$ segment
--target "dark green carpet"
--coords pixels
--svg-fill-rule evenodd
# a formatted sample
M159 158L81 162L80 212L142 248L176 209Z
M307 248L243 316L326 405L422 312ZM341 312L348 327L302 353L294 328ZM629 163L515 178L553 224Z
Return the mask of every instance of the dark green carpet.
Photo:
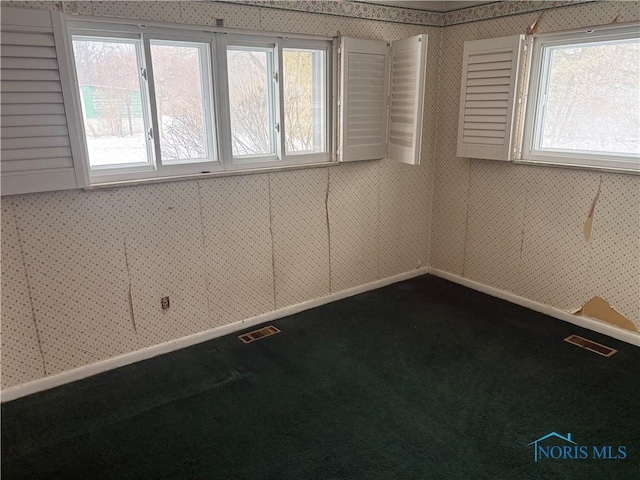
M242 344L235 334L2 405L2 479L12 479L482 479L640 479L640 349L427 275L308 311L274 322L283 332L249 345ZM625 445L628 456L623 460L533 460L533 449L526 444L552 431L571 435L579 445ZM562 341L569 333L578 333L620 350L609 360Z

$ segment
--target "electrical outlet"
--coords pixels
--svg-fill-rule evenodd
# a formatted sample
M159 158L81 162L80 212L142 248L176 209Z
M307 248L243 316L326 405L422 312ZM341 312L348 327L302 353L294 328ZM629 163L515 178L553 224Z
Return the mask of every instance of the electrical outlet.
M170 308L170 301L168 296L166 296L161 298L161 306L163 310L166 310Z

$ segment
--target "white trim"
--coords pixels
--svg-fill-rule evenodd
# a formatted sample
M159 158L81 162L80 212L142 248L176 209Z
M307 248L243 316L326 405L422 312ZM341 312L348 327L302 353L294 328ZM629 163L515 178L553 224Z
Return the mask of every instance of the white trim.
M636 333L592 318L579 316L558 308L545 304L499 289L444 271L438 269L430 268L429 273L433 275L470 288L475 290L510 302L541 313L608 336L623 341L632 345L640 347L640 333Z
M362 293L429 273L429 267L423 267L348 289L315 299L307 301L226 325L132 352L84 366L3 390L0 394L0 402L3 403L89 377L104 372L214 339L226 335L263 323L272 321L333 302Z
M88 154L84 140L84 130L79 92L75 84L76 79L75 64L72 58L71 37L67 34L66 17L60 12L51 12L52 24L59 72L68 131L76 180L76 186L81 188L89 185L89 175L87 165Z
M248 35L260 37L277 37L286 39L319 40L330 41L337 37L295 33L257 30L228 27L222 27L198 24L188 24L141 20L117 17L67 15L67 22L77 28L99 29L102 30L110 28L109 24L115 24L122 25L126 28L139 28L144 27L147 31L161 32L171 29L178 29L191 30L195 33L202 32L209 34L221 33L225 34L244 35ZM98 24L107 24L106 27Z

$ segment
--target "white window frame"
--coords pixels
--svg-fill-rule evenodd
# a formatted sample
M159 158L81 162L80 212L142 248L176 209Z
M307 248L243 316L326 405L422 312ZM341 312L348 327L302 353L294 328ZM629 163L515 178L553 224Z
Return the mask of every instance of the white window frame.
M222 170L215 141L216 108L213 92L213 47L214 39L211 34L188 30L96 21L67 19L67 34L68 38L72 88L74 97L72 101L78 105L78 131L71 133L78 136L83 147L81 151L82 159L87 171L87 181L89 185L137 180L144 180L204 173L212 173ZM79 93L73 48L73 40L75 36L84 37L105 37L111 39L131 39L137 41L138 66L146 71L146 83L141 77L141 94L143 106L143 116L146 131L151 133L151 138L147 137L147 147L149 164L142 166L119 166L111 168L90 168L88 150L86 144L85 127L80 105ZM210 158L205 161L199 160L188 163L162 162L156 109L150 46L152 40L208 44L208 67L201 72L201 80L208 90L207 98L213 113L205 123L208 136L207 143L211 142Z
M332 52L333 42L329 40L310 40L267 35L263 36L256 35L230 34L221 36L217 40L217 81L219 86L220 114L222 120L220 124L220 140L224 169L228 171L331 162L333 156L332 85L331 77L333 70L332 64L333 58ZM273 130L275 150L274 154L236 157L232 155L230 114L228 92L227 48L234 46L261 49L273 49L273 59L272 72L274 76L273 103L275 123ZM325 51L324 59L325 63L324 75L325 93L324 103L325 119L324 151L316 153L293 152L287 154L285 144L286 129L284 120L283 69L282 53L283 49L304 49Z
M540 148L541 124L549 62L545 52L547 48L553 47L593 43L629 39L640 38L640 30L637 24L628 26L610 25L552 34L537 34L533 36L529 65L529 81L522 135L521 155L517 162L578 167L625 172L640 172L640 157L614 154L606 154L575 151L565 151Z
M157 162L165 168L169 167L179 172L175 167L190 164L199 165L205 169L216 168L218 160L216 133L215 105L213 91L212 71L213 65L212 53L213 49L213 41L208 39L199 39L182 35L176 35L145 35L143 39L146 58L151 60L146 67L149 80L149 91L151 111L157 113L155 85L151 49L151 44L155 42L167 45L177 45L181 44L200 49L202 54L200 58L201 91L203 102L203 121L205 129L205 141L208 154L207 158L198 158L175 160L163 160L162 156L160 131L157 114L152 115L155 150L159 152Z
M84 186L152 180L175 177L301 165L330 163L335 159L334 146L335 81L334 76L335 49L333 39L295 35L285 36L278 34L243 32L199 26L150 23L143 25L117 19L95 19L84 17L65 17L67 65L60 64L61 69L66 68L71 81L68 110L77 118L77 128L70 128L70 134L80 146L75 163L83 165ZM152 129L152 139L147 141L150 163L142 166L91 169L89 161L72 44L73 36L120 38L133 39L139 42L138 64L146 70L147 80L141 90L144 106L145 120ZM193 162L181 161L162 161L152 62L150 47L153 40L208 44L208 69L201 68L203 86L206 90L203 95L208 118L206 122L209 157L206 161L195 158ZM226 57L226 45L259 46L273 48L273 69L277 76L273 99L276 120L280 126L279 132L274 132L275 154L249 159L232 157ZM324 50L324 142L324 152L286 152L282 76L282 49Z

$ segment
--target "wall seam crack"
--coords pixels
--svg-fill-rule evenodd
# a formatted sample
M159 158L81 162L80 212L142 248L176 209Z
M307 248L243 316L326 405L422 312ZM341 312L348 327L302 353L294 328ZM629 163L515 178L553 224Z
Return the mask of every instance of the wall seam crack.
M465 229L463 247L463 255L462 272L461 276L465 277L466 266L467 256L467 246L469 223L469 216L470 218L469 209L470 196L471 184L471 172L473 164L473 160L469 159L469 167L468 186L466 196L466 212Z
M127 244L126 237L123 233L123 246L128 285L128 293L129 307L130 315L134 332L137 333L137 327L135 317L132 290L131 274L130 269L128 257L128 249Z
M273 299L274 309L278 308L277 307L276 282L275 253L274 235L273 228L272 200L271 181L271 174L268 173L267 176L268 183L269 209L269 227L271 242L271 257L272 267L273 289Z
M329 167L327 170L327 182L325 198L325 203L326 223L327 229L328 247L329 259L328 257L329 277L329 293L333 293L332 278L332 267L331 244L331 233L329 213L329 206L330 184L330 173L331 169Z
M209 272L210 272L207 260L208 256L206 246L206 237L204 225L203 204L201 185L201 181L197 181L198 189L199 211L201 233L202 245L202 252L204 261L205 269L205 282L206 290L208 294L207 305L209 312L209 316L212 317L213 315L213 310L210 303L212 296L210 281L209 276Z
M31 283L27 267L22 240L15 207L13 202L10 202L10 207L12 211L18 242L20 249L20 253L26 280L28 294L29 296L31 311L36 334L36 338L41 356L43 371L45 377L48 375L42 343L41 337L36 318Z
M377 223L376 236L377 258L377 278L380 278L381 272L380 262L381 258L381 251L380 242L381 244L380 235L380 227L381 223L380 212L380 162L383 160L379 160L376 165L377 185Z

